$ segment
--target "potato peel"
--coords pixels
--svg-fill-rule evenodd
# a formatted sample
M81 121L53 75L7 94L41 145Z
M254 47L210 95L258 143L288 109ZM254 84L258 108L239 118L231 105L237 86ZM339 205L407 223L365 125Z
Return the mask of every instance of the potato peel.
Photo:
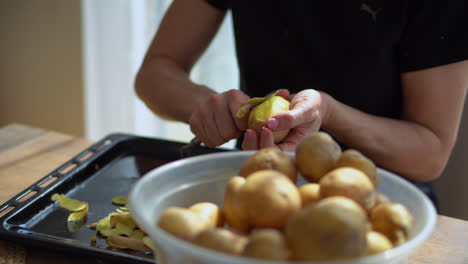
M143 243L149 248L153 251L155 251L155 247L156 248L153 242L149 236L146 236L142 238Z
M58 201L60 207L65 209L71 212L68 217L67 222L67 226L70 232L75 232L80 228L87 222L88 206L87 202L77 200L69 198L62 194L55 193L51 197L52 202Z
M51 200L54 201L58 201L60 206L61 207L69 211L74 212L81 211L87 209L88 205L88 203L73 199L69 198L62 194L60 194L56 193L52 195Z
M133 232L133 228L123 223L119 223L121 222L117 223L115 229L116 229L122 234L127 235L125 236L130 236Z
M114 214L110 215L109 219L111 227L116 227L117 223L121 223L128 226L132 229L135 228L136 225L133 219L130 214L131 213L125 213L123 214Z
M125 206L127 204L128 200L128 198L124 196L117 196L112 198L112 203L119 206Z
M88 228L92 230L96 230L98 223L97 222L87 225Z
M111 235L113 236L109 236L106 240L106 243L110 246L114 248L123 249L130 249L142 252L150 252L151 248L147 247L143 241L141 240L136 239L117 235Z
M109 217L106 217L98 221L96 228L96 230L100 231L103 230L110 229L111 226L110 223Z
M85 203L85 208L83 210L79 211L75 211L71 213L68 217L68 221L78 221L85 218L87 216L88 210L88 203L84 202L82 203Z
M114 228L110 228L110 229L99 230L99 232L102 236L107 237L109 237L113 235L122 235L121 231L117 230L119 229Z
M143 230L139 229L135 229L129 236L129 237L142 240L146 235L144 231L143 233Z
M276 91L272 94L268 95L265 97L255 97L248 100L247 102L243 103L239 109L236 113L236 117L238 118L242 118L247 114L248 110L254 106L255 106L265 101L265 100L274 96L279 92L277 91Z
M106 238L106 244L110 247L117 249L128 249L145 252L152 252L151 248L152 242L148 241L147 234L141 229L137 225L129 212L127 207L122 206L117 209L95 223L88 225L89 228L97 231L101 236ZM113 197L112 203L118 205L125 205L127 201L127 198L122 196ZM142 240L146 237L146 241Z

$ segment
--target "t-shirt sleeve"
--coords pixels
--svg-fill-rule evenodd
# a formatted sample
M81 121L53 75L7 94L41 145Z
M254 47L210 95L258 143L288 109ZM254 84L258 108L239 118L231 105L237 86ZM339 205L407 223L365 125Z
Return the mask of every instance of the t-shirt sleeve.
M399 48L400 66L400 72L414 71L443 65L468 59L468 2L465 0L450 0L446 1L438 0L415 0L409 1L407 25Z
M221 10L227 10L229 7L229 1L231 0L205 0L208 4L212 5L212 6Z

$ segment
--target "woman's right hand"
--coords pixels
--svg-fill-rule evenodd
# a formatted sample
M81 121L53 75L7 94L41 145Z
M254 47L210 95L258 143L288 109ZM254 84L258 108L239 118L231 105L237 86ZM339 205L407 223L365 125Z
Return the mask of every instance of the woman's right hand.
M236 114L241 105L250 99L246 94L239 90L234 89L221 93L212 94L202 103L198 107L190 116L189 123L191 130L195 135L199 139L208 147L215 147L223 144L232 139L235 139L241 136L242 132L247 129L247 115L242 118L236 118Z

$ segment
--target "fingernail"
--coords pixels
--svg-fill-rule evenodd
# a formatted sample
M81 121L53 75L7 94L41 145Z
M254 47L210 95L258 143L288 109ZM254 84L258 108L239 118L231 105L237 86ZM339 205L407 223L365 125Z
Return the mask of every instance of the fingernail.
M273 129L277 128L279 125L279 121L277 119L273 118L269 118L267 121L267 124L268 128Z

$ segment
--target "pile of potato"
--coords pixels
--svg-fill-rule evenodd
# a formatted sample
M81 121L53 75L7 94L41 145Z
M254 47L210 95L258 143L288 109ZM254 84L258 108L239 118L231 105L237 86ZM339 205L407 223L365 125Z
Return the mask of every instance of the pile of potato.
M376 165L361 153L351 149L343 152L331 136L323 132L314 132L304 137L296 149L296 161L287 154L272 148L259 150L246 161L240 169L238 175L231 178L227 185L222 207L210 202L197 203L188 208L169 207L161 214L157 222L159 227L175 236L200 246L229 254L269 260L314 261L349 259L382 252L405 243L408 238L412 225L412 216L405 206L393 202L386 196L376 191L379 181ZM296 182L298 173L309 182L298 187Z

